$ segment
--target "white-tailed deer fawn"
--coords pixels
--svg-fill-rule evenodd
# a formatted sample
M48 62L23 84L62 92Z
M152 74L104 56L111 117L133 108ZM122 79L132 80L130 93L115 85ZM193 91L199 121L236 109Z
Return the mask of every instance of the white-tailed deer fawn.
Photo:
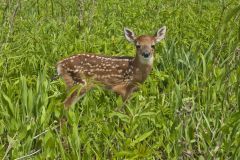
M166 27L164 26L158 30L154 36L143 35L136 37L133 31L129 29L125 28L124 29L125 36L127 40L135 44L136 48L136 53L135 57L110 57L101 55L89 54L81 54L75 55L58 62L57 66L57 70L58 74L62 77L66 84L69 90L77 84L83 84L83 87L80 89L75 89L70 95L64 102L65 107L69 107L75 103L84 93L93 87L97 84L101 84L105 87L115 92L121 96L124 101L130 96L130 94L138 88L138 84L144 82L150 72L152 68L154 56L155 44L159 42L165 37Z

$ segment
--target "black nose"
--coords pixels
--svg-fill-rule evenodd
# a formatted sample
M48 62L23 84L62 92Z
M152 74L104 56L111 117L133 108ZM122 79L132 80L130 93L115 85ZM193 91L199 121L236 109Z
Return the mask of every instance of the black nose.
M149 52L145 52L142 54L144 58L148 58L150 55L150 53Z

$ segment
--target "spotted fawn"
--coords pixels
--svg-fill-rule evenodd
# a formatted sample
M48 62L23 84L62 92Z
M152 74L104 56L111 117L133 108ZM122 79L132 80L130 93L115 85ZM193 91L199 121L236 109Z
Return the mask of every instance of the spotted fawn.
M128 28L124 28L124 33L127 40L132 43L136 46L136 53L135 57L119 56L108 56L92 54L85 53L72 56L61 61L57 63L57 70L58 74L62 77L65 82L68 89L75 88L65 100L63 105L68 108L76 103L79 99L82 96L89 90L95 86L100 84L106 88L111 90L115 92L122 97L123 101L127 100L131 93L137 90L139 84L143 83L149 74L152 68L153 64L154 57L155 45L162 40L165 36L166 30L165 26L158 30L154 36L145 35L139 36L135 36L134 32ZM75 86L82 83L82 88Z

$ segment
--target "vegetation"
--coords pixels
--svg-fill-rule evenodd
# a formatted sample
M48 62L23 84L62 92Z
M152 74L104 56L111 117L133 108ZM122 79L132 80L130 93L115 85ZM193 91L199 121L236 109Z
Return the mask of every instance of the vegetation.
M171 0L135 0L129 1L101 0L95 1L65 0L1 0L0 5L0 151L0 158L7 159L25 158L40 159L183 159L240 159L240 51L239 47L240 35L240 5L238 0ZM61 79L52 80L56 72L56 62L73 54L84 52L104 53L110 55L135 55L135 48L124 39L123 32L123 27L127 26L140 35L153 33L164 25L168 26L166 40L157 46L153 71L139 91L134 94L121 112L115 109L123 104L121 99L111 92L98 88L90 92L68 111L64 110L62 102L66 94L65 85Z

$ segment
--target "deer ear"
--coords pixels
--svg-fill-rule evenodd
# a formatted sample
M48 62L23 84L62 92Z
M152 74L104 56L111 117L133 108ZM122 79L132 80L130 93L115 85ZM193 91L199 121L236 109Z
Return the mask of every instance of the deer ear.
M166 30L166 26L164 26L158 30L155 35L155 39L156 43L161 41L165 36Z
M135 39L136 39L135 35L133 31L127 28L124 28L124 33L126 38L129 42L134 43Z

